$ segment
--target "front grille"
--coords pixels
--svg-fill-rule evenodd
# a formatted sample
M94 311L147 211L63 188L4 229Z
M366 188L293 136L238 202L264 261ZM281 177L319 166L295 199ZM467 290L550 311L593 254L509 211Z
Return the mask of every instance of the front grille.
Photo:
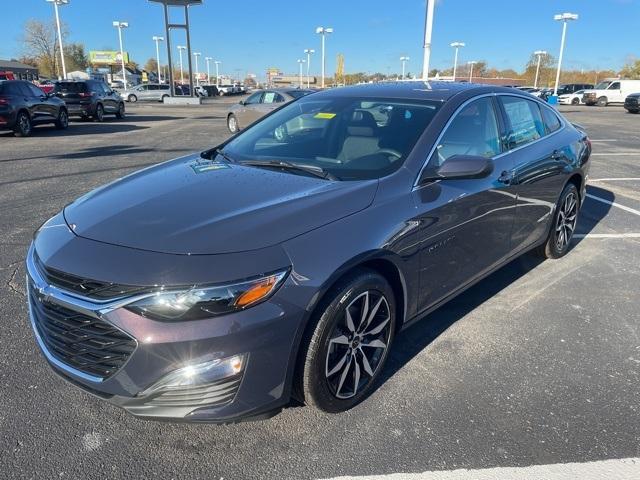
M201 386L193 387L186 389L164 391L156 396L149 400L145 399L144 404L159 407L218 407L230 403L235 396L240 385L242 375L240 374L233 377L227 378L217 382Z
M628 105L638 105L639 101L639 99L635 97L628 97L625 102Z
M103 320L80 313L50 302L38 298L31 287L29 297L34 324L41 339L49 353L61 362L84 373L102 378L108 378L123 366L136 348L136 341L131 337Z
M63 272L46 266L34 251L34 260L38 270L46 282L61 289L100 301L105 301L142 292L149 289L145 287L118 284L94 280Z

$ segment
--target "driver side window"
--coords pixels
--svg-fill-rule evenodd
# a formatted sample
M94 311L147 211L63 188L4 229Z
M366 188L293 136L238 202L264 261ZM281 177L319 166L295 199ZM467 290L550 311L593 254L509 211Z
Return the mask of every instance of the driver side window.
M500 146L498 124L492 98L484 97L470 103L461 110L449 125L439 141L434 154L429 163L431 167L436 168L440 166L449 158L455 155L471 155L491 158L501 153Z
M257 104L260 103L261 98L262 96L262 92L257 92L249 96L245 102L245 105Z

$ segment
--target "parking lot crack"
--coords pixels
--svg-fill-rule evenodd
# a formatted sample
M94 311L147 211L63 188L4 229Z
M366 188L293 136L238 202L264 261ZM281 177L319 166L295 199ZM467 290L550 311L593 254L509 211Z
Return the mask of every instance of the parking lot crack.
M12 273L6 283L6 285L10 291L23 297L26 296L22 288L17 279L18 275L21 265L21 261L17 261L10 264L5 267L5 269L11 269Z

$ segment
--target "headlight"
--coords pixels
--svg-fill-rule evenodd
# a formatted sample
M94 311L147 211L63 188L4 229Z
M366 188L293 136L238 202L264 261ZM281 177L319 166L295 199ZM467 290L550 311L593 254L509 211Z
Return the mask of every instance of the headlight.
M264 301L275 293L286 277L288 270L283 270L246 281L232 284L202 287L198 286L177 291L159 291L124 307L133 312L152 319L164 321L180 321L201 319L225 314L247 308Z

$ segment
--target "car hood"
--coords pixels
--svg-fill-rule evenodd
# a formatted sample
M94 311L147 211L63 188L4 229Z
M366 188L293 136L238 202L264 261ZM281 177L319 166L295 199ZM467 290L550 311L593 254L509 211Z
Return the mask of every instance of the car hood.
M290 173L229 163L206 160L196 155L168 162L140 171L86 194L65 208L64 215L69 227L80 237L116 245L171 254L211 254L241 252L271 246L352 214L370 205L377 189L377 180L350 182L332 181Z

